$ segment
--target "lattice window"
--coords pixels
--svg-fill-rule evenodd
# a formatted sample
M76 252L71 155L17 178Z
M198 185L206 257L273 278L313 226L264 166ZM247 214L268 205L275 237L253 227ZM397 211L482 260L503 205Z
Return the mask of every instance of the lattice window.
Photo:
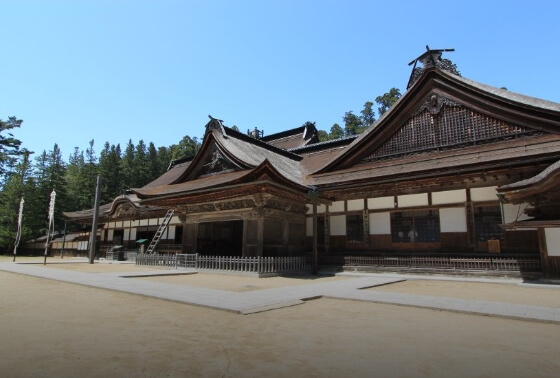
M480 207L475 207L474 212L474 218L477 241L484 242L490 239L503 239L503 230L499 226L502 222L502 216L500 206L490 206L484 207Z
M440 241L440 229L439 214L438 210L419 210L415 211L404 211L391 213L391 231L393 243L432 243Z
M362 214L357 215L346 215L347 241L349 243L364 243L364 227Z
M429 109L425 109L412 117L401 127L397 130L390 139L366 157L365 161L370 161L434 150L456 148L466 145L483 144L498 140L502 140L535 133L531 130L504 122L461 106L453 105L444 105L439 113L434 114Z

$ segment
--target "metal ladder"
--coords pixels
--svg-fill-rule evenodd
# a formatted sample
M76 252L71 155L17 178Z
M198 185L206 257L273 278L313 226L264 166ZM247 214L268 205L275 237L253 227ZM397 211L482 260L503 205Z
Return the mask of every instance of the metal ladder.
M173 215L174 211L175 210L168 210L167 213L164 218L157 231L149 245L146 251L146 253L154 253L156 247L160 240L163 233L167 227Z

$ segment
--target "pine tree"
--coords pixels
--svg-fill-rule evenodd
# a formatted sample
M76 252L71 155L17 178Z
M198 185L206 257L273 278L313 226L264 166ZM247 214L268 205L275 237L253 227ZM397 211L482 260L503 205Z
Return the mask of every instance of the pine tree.
M135 180L135 156L135 146L130 139L121 160L121 171L123 179L123 189L128 189L134 186Z

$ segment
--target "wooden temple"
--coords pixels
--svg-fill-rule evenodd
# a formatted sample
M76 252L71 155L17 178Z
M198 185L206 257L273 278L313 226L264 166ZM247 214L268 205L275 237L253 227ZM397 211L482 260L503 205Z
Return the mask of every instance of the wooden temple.
M371 127L359 136L318 143L317 129L310 125L265 136L258 130L241 133L224 125L223 121L210 117L200 150L192 160L174 162L163 176L142 188L137 188L100 208L101 244L132 244L138 239L151 237L168 210L174 210L174 216L162 241L161 249L215 255L244 256L299 256L316 248L320 256L394 254L491 254L540 256L546 276L560 275L560 212L559 202L560 104L526 96L490 86L462 77L450 61L441 59L442 50L428 50L415 63L407 92ZM92 210L65 214L71 220L84 222L92 218Z

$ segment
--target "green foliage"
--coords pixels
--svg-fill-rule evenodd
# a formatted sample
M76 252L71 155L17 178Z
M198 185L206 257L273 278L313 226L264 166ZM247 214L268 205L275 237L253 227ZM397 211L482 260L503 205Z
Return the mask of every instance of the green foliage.
M17 229L17 220L21 196L25 197L23 223L22 242L45 234L48 223L48 212L51 190L56 190L55 221L55 230L62 231L64 224L63 211L85 210L93 207L97 175L102 175L102 203L108 203L123 192L124 188L141 187L154 180L166 171L172 158L178 158L195 155L200 146L200 140L186 136L177 145L156 148L151 142L147 145L141 139L136 146L130 139L123 154L119 144L111 145L108 141L104 145L98 160L94 147L94 140L90 141L85 151L76 148L68 158L68 164L63 160L61 151L56 143L50 151L44 151L35 157L33 165L29 161L30 152L19 149L21 142L5 131L21 126L22 121L10 116L7 122L0 120L0 253L12 253Z
M344 137L344 131L340 125L336 123L334 124L333 124L330 130L329 137L330 140L338 139Z
M197 137L192 138L188 135L183 137L183 139L177 145L173 145L170 147L171 151L171 155L172 159L178 159L190 157L194 156L200 147L201 143Z
M363 123L361 119L351 111L348 111L343 118L345 125L345 135L350 136L359 134L364 131L366 127Z
M362 125L366 128L372 126L375 122L375 112L373 109L373 103L369 101L367 101L364 105L362 110L361 111L361 117Z
M109 142L106 142L102 151L101 151L99 160L98 171L102 178L101 199L101 203L107 203L111 201L116 197L121 194L123 186L123 180L121 170L121 152L120 145L110 145Z
M375 102L379 105L378 109L380 116L382 115L402 96L399 89L395 88L391 88L389 91L381 96L376 97Z
M23 121L19 120L14 117L9 117L7 121L0 120L0 185L4 183L6 170L6 165L13 167L17 161L17 157L22 153L18 150L22 142L12 136L14 135L6 131L20 127Z
M318 136L319 142L323 142L328 140L329 138L329 136L327 132L323 130L318 130Z
M28 201L32 205L34 201L33 194L33 181L27 181L30 175L31 169L29 162L29 152L24 150L21 159L16 166L14 171L7 179L0 196L0 253L5 254L13 252L14 244L18 226L17 222L19 211L19 206L21 198L25 196L26 206ZM30 226L34 217L29 216L23 217L22 224L22 232L21 239L25 240L33 236Z

